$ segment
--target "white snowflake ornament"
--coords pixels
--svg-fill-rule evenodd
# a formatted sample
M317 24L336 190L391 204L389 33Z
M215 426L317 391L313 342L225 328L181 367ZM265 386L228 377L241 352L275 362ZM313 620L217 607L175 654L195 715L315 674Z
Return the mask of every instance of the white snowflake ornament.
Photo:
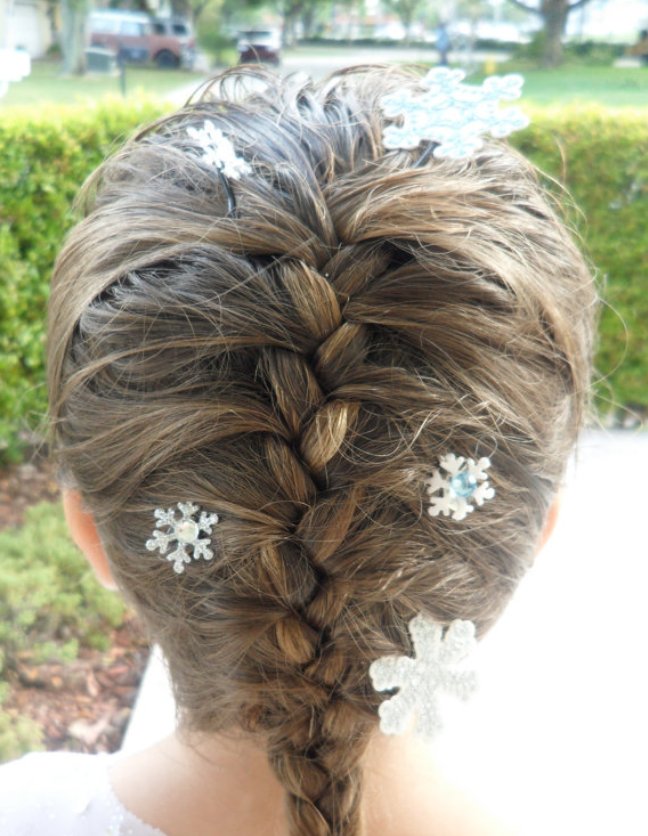
M199 505L189 502L177 502L177 508L180 512L180 517L176 517L176 509L155 509L156 529L168 529L167 531L153 530L153 537L146 542L146 548L150 551L159 550L173 565L174 571L179 574L183 573L185 564L197 559L212 560L213 552L210 547L211 538L201 538L201 532L211 536L213 526L219 521L218 514L202 511ZM167 555L167 551L171 542L177 542L176 548ZM195 519L200 511L200 516Z
M251 172L251 167L244 159L236 154L233 144L210 120L205 120L203 128L187 127L187 134L203 148L202 160L220 171L227 177L235 180Z
M455 670L450 667L462 661L476 645L474 624L470 621L454 620L443 634L443 627L419 614L410 621L408 627L414 647L415 656L382 657L371 664L369 671L373 686L378 692L398 688L398 693L382 703L379 708L380 728L384 734L402 734L407 730L412 716L416 717L416 731L425 737L431 737L442 727L437 697L438 691L445 691L465 700L475 691L477 685L475 672Z
M421 81L424 92L417 94L407 91L389 94L381 99L381 107L388 118L402 118L401 126L389 125L383 132L384 147L390 149L415 149L424 140L437 143L433 156L458 159L469 157L483 145L483 136L489 133L495 137L503 137L530 124L528 119L517 107L499 108L500 100L519 98L524 79L519 75L493 76L486 79L481 86L463 84L464 71L439 67L431 70Z
M495 491L490 484L485 472L490 466L490 460L484 456L476 462L471 458L466 458L450 453L439 458L440 468L433 471L431 478L425 481L430 499L428 510L430 516L435 517L441 514L447 516L451 515L453 520L462 520L475 509L473 503L478 506L495 496Z

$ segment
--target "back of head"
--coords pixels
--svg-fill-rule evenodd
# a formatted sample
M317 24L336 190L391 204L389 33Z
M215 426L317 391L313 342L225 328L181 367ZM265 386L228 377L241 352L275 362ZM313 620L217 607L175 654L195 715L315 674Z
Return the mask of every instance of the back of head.
M57 262L50 310L49 369L54 442L64 476L78 488L96 519L115 577L167 655L183 724L206 732L239 728L259 736L287 793L292 834L350 836L361 833L361 758L383 698L369 683L368 665L385 654L409 652L407 623L419 612L444 625L456 618L473 620L481 634L495 621L529 564L584 413L588 383L593 292L586 265L543 195L530 164L502 143L489 142L468 161L431 159L416 167L421 151L386 151L379 100L387 91L415 86L416 77L402 70L361 69L339 73L318 85L247 71L229 72L183 109L143 131L102 167L86 188L86 217L71 234ZM424 482L441 455L450 451L470 457L490 456L496 499L461 522L426 514ZM212 538L214 557L176 575L167 561L143 548L153 528L153 511L185 500L219 514ZM186 131L208 119L229 138L252 171L235 182L236 216L229 215L223 181L196 154Z

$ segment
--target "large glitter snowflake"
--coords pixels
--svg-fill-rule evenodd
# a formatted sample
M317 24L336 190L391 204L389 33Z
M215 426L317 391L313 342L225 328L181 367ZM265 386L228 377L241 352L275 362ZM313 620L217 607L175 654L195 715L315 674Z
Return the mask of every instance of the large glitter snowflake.
M425 91L417 95L409 91L393 93L382 98L381 107L388 118L403 117L401 126L389 125L382 134L385 148L415 149L424 139L438 144L433 153L435 157L461 158L470 157L483 143L483 136L489 133L495 137L503 137L530 124L528 119L517 107L499 108L500 99L515 99L520 96L523 79L520 75L493 76L485 79L481 86L461 84L465 74L461 71L441 67L432 69L421 81Z
M474 624L470 621L454 620L444 634L441 626L419 614L410 621L408 627L414 647L415 657L401 656L380 658L371 664L369 671L373 686L378 692L398 688L398 693L382 703L379 708L380 724L381 731L386 734L400 734L406 731L412 716L416 715L416 731L426 737L432 737L442 726L438 705L437 691L445 691L466 700L476 689L476 676L473 672L452 670L452 666L463 660L476 645Z
M203 150L203 161L221 171L226 176L232 179L238 179L243 175L251 173L251 167L242 157L236 154L233 144L210 120L205 120L202 128L187 127L187 134L199 144Z
M218 522L218 514L202 511L198 505L190 502L177 502L177 508L180 512L180 517L176 517L176 508L164 510L155 508L156 529L168 529L167 531L153 530L153 537L146 542L146 547L149 551L158 550L171 562L176 573L184 573L184 565L199 559L212 560L213 552L210 547L211 542L210 538L201 538L201 532L211 536L213 526ZM167 555L167 550L172 542L177 542L176 548ZM200 511L200 516L195 519Z
M478 506L495 496L495 491L490 484L485 472L490 466L490 460L484 456L476 462L471 458L466 458L450 453L439 458L440 467L434 471L430 479L425 481L430 499L428 513L435 518L438 514L451 515L453 520L463 520L474 508L473 502Z

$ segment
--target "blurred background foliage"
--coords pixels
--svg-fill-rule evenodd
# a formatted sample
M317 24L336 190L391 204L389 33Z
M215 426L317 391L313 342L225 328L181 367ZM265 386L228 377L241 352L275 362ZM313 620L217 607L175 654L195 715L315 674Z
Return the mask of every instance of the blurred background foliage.
M158 115L164 106L159 103L124 104L121 100L106 99L100 107L86 105L78 108L52 107L43 111L32 109L7 113L0 124L0 268L2 279L0 298L0 461L19 460L22 447L39 441L32 433L40 427L45 408L44 357L45 308L52 266L65 234L74 221L72 204L80 185L88 175L137 125Z
M572 226L580 237L598 278L604 305L601 314L595 380L598 411L603 419L611 410L622 417L625 408L645 416L648 403L648 194L648 123L645 110L617 110L591 106L567 107L532 111L532 125L511 140L520 150L567 189L567 195L561 196L560 190L553 189L566 209Z
M121 625L126 615L126 607L120 597L103 589L96 581L88 564L69 538L61 509L55 504L43 503L28 509L24 526L0 531L0 763L22 753L40 747L40 730L36 723L8 709L9 682L19 669L45 662L70 662L76 658L81 647L107 651L113 629Z

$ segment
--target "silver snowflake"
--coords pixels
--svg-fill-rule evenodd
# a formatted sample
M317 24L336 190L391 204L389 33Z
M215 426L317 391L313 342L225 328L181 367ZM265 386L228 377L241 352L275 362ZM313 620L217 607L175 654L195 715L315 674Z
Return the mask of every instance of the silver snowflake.
M435 157L462 158L471 156L483 143L482 137L488 133L496 137L503 137L530 124L528 119L517 107L499 108L499 99L516 99L520 96L523 77L516 74L489 77L479 86L461 84L465 74L460 70L433 68L421 81L425 91L417 95L407 91L390 94L382 98L381 107L388 118L402 117L402 126L390 125L382 132L385 148L415 149L423 140L438 143L433 153Z
M450 453L439 458L440 468L435 470L430 479L425 481L430 499L428 512L433 518L442 513L446 516L451 515L453 520L463 520L474 508L473 502L478 506L495 496L495 491L491 486L485 472L490 466L490 460L484 456L476 462L471 458L467 458Z
M202 511L198 505L191 502L177 502L177 508L180 512L180 517L176 517L176 509L155 509L156 529L168 529L167 531L153 530L153 537L146 542L146 547L149 551L158 550L171 562L176 573L184 573L184 565L199 559L212 560L213 552L210 547L211 538L201 538L201 532L211 536L213 526L219 521L218 514ZM176 548L167 555L167 550L172 542L177 543ZM200 511L199 519L195 519Z
M210 120L205 120L203 128L187 127L187 134L199 144L203 150L202 158L204 162L217 168L226 176L232 179L237 179L251 172L251 167L244 159L236 154L233 144Z
M442 726L436 692L445 691L465 700L474 692L477 684L474 672L452 670L451 666L463 660L476 645L474 624L470 621L454 620L444 634L441 626L419 614L410 621L408 627L414 647L415 656L382 657L371 664L369 671L373 686L378 692L398 688L398 693L382 703L379 708L380 728L384 734L400 734L406 731L412 716L416 715L416 731L426 737L432 737Z

